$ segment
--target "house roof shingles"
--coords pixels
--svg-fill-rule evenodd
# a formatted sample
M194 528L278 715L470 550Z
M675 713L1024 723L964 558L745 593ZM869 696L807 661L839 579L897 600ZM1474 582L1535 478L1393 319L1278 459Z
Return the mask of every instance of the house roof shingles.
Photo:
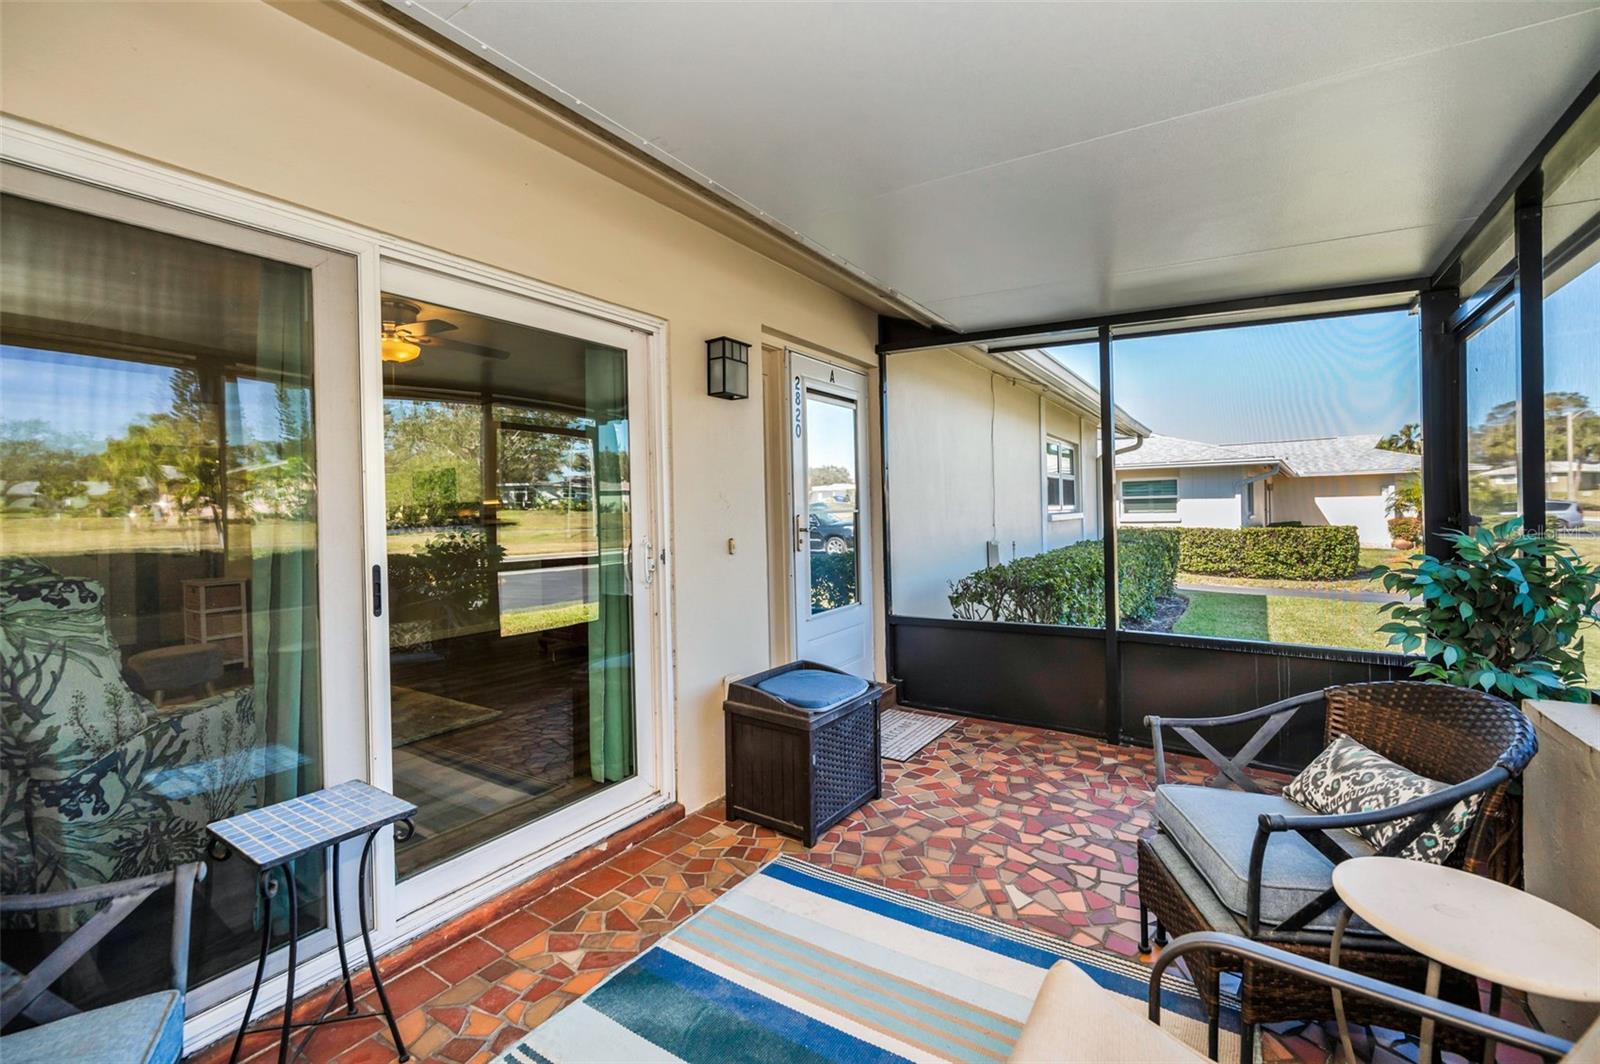
M1320 438L1220 445L1153 434L1137 449L1118 456L1119 469L1280 464L1290 476L1324 476L1416 473L1420 468L1420 455L1380 449L1378 433Z

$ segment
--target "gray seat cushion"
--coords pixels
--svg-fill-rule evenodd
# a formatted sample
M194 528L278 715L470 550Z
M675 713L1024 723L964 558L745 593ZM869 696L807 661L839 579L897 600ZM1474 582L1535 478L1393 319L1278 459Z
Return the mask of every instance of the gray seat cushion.
M1260 814L1308 815L1311 811L1281 796L1192 785L1158 785L1155 806L1157 822L1230 911L1242 917L1247 916L1250 856ZM1267 928L1288 918L1331 886L1332 863L1296 832L1276 833L1267 846L1263 864L1260 919ZM1350 856L1370 856L1375 850L1361 838L1342 830L1327 833ZM1343 907L1337 904L1308 924L1311 929L1331 931ZM1372 930L1357 918L1350 925L1351 931Z
M168 990L95 1009L0 1038L0 1059L7 1064L57 1064L63 1060L92 1061L102 1064L175 1064L182 1056L184 1011L182 994Z

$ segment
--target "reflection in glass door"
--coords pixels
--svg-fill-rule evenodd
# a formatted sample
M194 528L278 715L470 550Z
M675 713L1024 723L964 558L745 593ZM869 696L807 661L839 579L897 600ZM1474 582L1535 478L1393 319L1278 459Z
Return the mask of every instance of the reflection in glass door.
M383 407L389 610L390 721L394 791L418 805L417 833L396 848L396 876L407 880L635 773L628 378L626 350L427 299L408 290L383 295Z
M203 859L207 822L314 790L335 766L324 753L322 626L331 618L319 593L319 524L359 517L318 471L335 434L314 423L313 405L340 385L326 367L352 361L320 310L337 291L346 311L354 306L354 263L321 250L9 168L0 215L0 644L5 782L0 824L0 890L9 896L82 890ZM288 931L287 895L264 913L249 866L239 860L215 863L195 897L190 1007L228 991L219 979L255 957L264 924L280 937ZM86 1009L169 986L170 895L142 905L55 987L73 1005ZM90 906L6 917L6 958L24 970L94 913ZM295 863L303 936L324 926L323 867L315 856Z

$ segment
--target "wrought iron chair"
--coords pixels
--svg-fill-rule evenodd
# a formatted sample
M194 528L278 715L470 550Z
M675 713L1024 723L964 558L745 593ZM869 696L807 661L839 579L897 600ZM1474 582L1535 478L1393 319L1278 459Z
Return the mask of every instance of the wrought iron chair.
M1237 934L1319 960L1327 958L1340 905L1331 884L1332 866L1353 856L1396 856L1446 810L1471 794L1483 796L1474 820L1446 863L1511 884L1520 876L1520 814L1510 786L1537 750L1532 725L1514 705L1482 692L1434 684L1398 681L1333 687L1228 716L1171 720L1147 716L1156 747L1156 832L1140 840L1138 849L1141 925L1154 915L1158 943L1166 933L1221 932ZM1245 767L1297 713L1325 710L1324 742L1346 735L1408 769L1448 785L1436 793L1385 810L1337 815L1316 814L1279 795L1266 793ZM1247 1047L1259 1022L1332 1017L1334 1004L1326 989L1246 956L1216 954L1190 958L1196 983L1215 1023L1220 973L1241 972L1240 999ZM1399 984L1420 988L1425 974L1424 959L1356 920L1344 942L1340 966ZM1169 731L1185 740L1219 769L1214 784L1233 783L1239 790L1167 784L1163 735ZM1260 721L1259 730L1231 757L1224 755L1201 732ZM1408 826L1379 850L1346 829L1409 819ZM1393 1025L1406 1019L1379 1005L1352 1011L1355 1021ZM1446 982L1445 995L1468 1002L1475 991L1467 977L1457 975ZM1445 1047L1473 1053L1473 1042L1455 1031ZM1142 931L1141 949L1149 949L1148 931Z
M189 937L193 887L204 875L204 865L189 862L167 872L51 894L19 895L0 898L0 913L35 913L52 909L105 905L25 975L0 962L0 1029L22 1016L39 1025L0 1037L0 1058L7 1064L32 1064L65 1059L138 1061L142 1064L173 1064L181 1058L183 1046L184 1001L189 963ZM148 897L168 886L175 888L171 955L174 988L83 1012L48 989Z

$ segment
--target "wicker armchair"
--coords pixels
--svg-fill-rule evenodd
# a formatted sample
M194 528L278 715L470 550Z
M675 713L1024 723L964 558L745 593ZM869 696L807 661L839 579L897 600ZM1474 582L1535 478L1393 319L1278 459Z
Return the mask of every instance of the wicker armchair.
M1205 931L1241 934L1317 960L1327 960L1335 920L1343 910L1331 885L1332 865L1358 855L1395 856L1426 829L1435 816L1469 795L1483 794L1477 814L1446 863L1511 884L1520 877L1520 810L1509 786L1537 750L1533 727L1514 705L1480 691L1416 682L1384 682L1333 687L1237 714L1204 719L1145 718L1154 738L1157 767L1157 832L1140 840L1138 851L1141 924L1154 914L1157 936ZM1323 816L1264 790L1244 768L1296 713L1325 711L1325 743L1345 735L1410 770L1447 784L1447 788L1391 809ZM1237 970L1247 1052L1258 1023L1332 1018L1333 1001L1326 989L1244 958L1210 953L1188 958L1198 989L1216 1024L1219 974ZM1357 920L1345 938L1340 966L1397 984L1421 988L1426 961ZM1214 784L1234 783L1238 791L1166 784L1164 736L1169 731L1183 738L1220 770ZM1225 756L1201 732L1260 721L1260 728L1233 757ZM1379 850L1368 846L1348 828L1411 818L1412 824ZM1415 1023L1375 1005L1352 1010L1352 1020L1402 1028ZM1475 988L1465 975L1446 980L1445 995L1476 1005ZM1476 1054L1475 1040L1459 1033L1442 1047Z

